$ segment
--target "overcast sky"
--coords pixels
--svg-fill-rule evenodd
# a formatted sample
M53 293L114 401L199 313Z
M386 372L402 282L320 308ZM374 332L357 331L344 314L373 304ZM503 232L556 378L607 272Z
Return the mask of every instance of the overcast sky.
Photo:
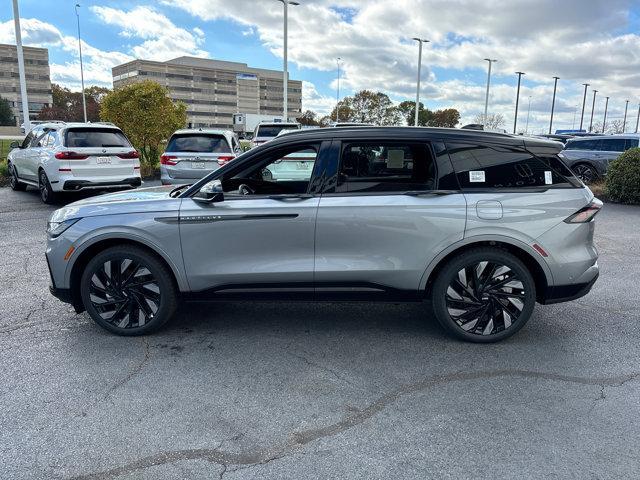
M572 128L577 107L576 128L579 122L584 82L590 84L584 123L588 126L594 89L598 90L594 119L602 121L605 97L610 95L609 119L622 118L626 99L630 99L629 118L634 130L640 97L640 0L365 0L298 0L302 5L289 8L289 55L291 78L304 81L303 108L326 113L336 104L336 57L342 57L343 69L341 96L364 88L388 93L395 102L414 98L417 72L417 46L410 38L416 36L432 40L423 51L422 100L432 109L451 107L460 109L465 124L484 109L487 57L499 59L494 66L489 111L505 115L507 130L513 126L517 71L524 71L519 126L524 128L531 96L530 131L539 132L548 128L554 76L560 76L554 128ZM275 0L164 0L158 1L118 0L82 3L81 14L86 83L111 86L111 67L134 58L167 60L184 54L243 62L255 67L280 69L282 64L282 4ZM79 77L74 0L20 0L24 45L49 47L52 81L79 90ZM5 1L0 12L0 43L15 43L10 2Z

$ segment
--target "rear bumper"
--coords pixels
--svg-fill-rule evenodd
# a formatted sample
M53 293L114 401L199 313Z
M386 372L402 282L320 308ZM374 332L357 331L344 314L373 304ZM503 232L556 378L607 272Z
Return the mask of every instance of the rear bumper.
M123 187L138 187L142 184L141 177L132 177L119 181L96 182L87 180L65 180L63 186L63 190L68 191L76 191L84 189L120 188Z
M588 294L599 277L599 272L596 273L593 279L585 283L580 283L569 285L560 285L547 287L544 298L539 302L545 305L566 302L578 299Z

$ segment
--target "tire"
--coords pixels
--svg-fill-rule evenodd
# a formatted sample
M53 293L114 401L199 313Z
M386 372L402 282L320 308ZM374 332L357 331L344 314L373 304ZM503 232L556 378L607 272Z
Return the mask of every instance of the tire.
M52 190L51 185L46 174L44 170L40 169L38 177L39 181L38 183L41 201L46 204L52 204L56 202L57 197L56 193Z
M18 177L17 172L13 164L9 164L9 168L10 186L12 190L17 191L25 191L27 186L27 185L19 181Z
M572 169L575 175L584 183L588 185L592 183L598 179L599 175L596 169L592 166L588 164L584 163L580 163L573 166Z
M87 312L97 324L114 334L125 336L134 336L148 334L158 330L171 319L177 307L177 291L174 281L173 274L167 266L153 254L140 247L124 245L109 248L99 253L90 260L81 277L80 291L83 304Z
M474 343L488 343L500 341L511 336L521 329L531 317L536 301L535 283L527 267L515 256L499 248L484 247L466 251L451 259L438 274L432 289L432 302L434 314L441 326L450 334L457 338Z

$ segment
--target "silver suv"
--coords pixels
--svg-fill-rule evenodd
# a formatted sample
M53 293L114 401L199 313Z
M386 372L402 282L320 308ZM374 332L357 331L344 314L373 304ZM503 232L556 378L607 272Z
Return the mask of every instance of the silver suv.
M358 127L309 130L282 136L244 154L189 187L160 187L106 195L81 201L55 211L48 225L47 261L50 267L53 295L74 305L77 312L85 310L100 326L119 335L138 335L156 330L173 316L178 301L273 299L397 301L419 302L430 298L434 316L448 332L466 341L493 342L514 334L530 319L535 305L572 300L586 294L598 277L597 252L593 244L594 218L602 205L559 159L557 142L477 131L447 129Z
M615 159L623 152L631 148L638 147L639 143L640 135L636 134L620 134L616 135L576 138L572 139L567 142L561 155L565 162L583 182L588 184L605 175L610 162Z

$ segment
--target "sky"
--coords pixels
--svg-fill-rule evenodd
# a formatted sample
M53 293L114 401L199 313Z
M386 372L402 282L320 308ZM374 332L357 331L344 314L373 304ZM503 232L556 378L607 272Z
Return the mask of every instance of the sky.
M462 113L462 123L470 123L484 108L488 58L499 60L493 66L489 112L503 114L507 131L513 129L517 77L515 71L524 71L517 131L523 131L529 119L529 133L548 131L554 76L560 76L553 129L579 127L585 82L589 83L584 122L588 129L594 88L597 92L594 123L602 121L606 96L610 96L608 120L623 119L626 99L630 100L628 125L634 130L640 99L640 0L298 0L299 6L289 6L289 77L303 81L303 108L327 115L336 104L337 58L341 58L340 97L365 89L386 92L394 102L415 99L418 57L418 47L412 36L431 40L422 50L421 99L429 109L456 108ZM276 0L177 0L79 1L86 85L111 86L111 67L135 58L163 61L186 55L241 62L257 68L282 69L283 45L283 4ZM74 0L19 0L24 45L49 48L52 81L79 91L79 61ZM0 43L15 43L11 2L4 0L0 6Z

